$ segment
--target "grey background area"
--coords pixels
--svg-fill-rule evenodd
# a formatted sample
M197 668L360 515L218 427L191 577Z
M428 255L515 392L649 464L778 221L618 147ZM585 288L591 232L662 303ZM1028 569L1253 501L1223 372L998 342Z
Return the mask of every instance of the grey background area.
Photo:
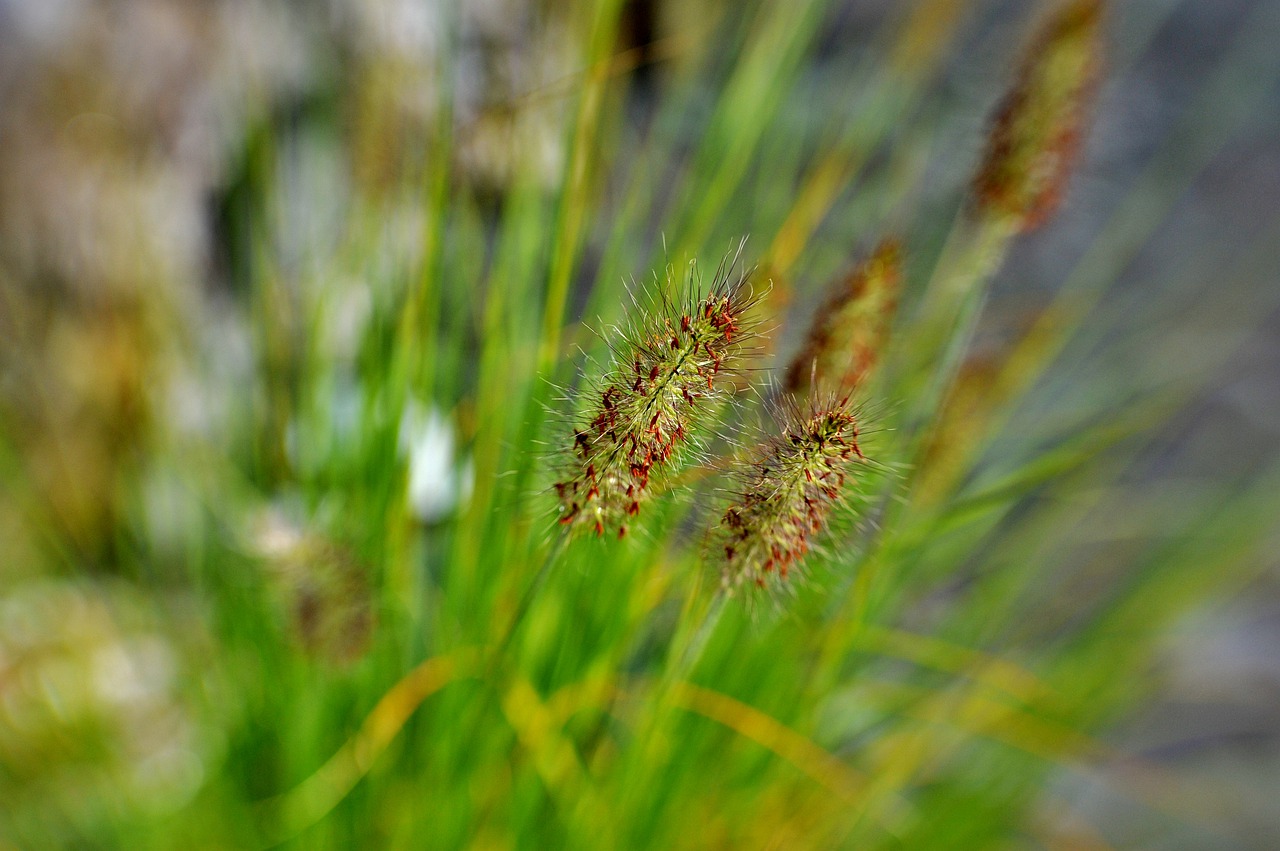
M1081 178L1056 224L1020 244L1001 276L1001 290L1010 294L1027 281L1054 281L1112 226L1109 215L1138 180L1151 179L1168 208L1146 242L1120 247L1119 286L1108 302L1116 326L1097 343L1068 350L1081 360L1079 378L1148 370L1150 379L1173 380L1213 360L1200 393L1176 418L1146 462L1145 475L1159 487L1203 488L1275 462L1280 441L1280 77L1280 8L1270 0L1199 0L1177 3L1156 1L1115 5L1119 25L1146 12L1170 10L1144 49L1115 72L1105 87ZM1234 848L1263 850L1280 847L1280 540L1268 565L1254 580L1219 599L1208 599L1169 631L1151 679L1155 689L1151 705L1112 733L1109 741L1158 765L1185 784L1182 794L1196 803L1185 812L1158 813L1102 785L1064 776L1061 786L1084 822L1094 825L1113 847L1164 849ZM1214 74L1245 52L1252 54L1228 84L1217 84Z

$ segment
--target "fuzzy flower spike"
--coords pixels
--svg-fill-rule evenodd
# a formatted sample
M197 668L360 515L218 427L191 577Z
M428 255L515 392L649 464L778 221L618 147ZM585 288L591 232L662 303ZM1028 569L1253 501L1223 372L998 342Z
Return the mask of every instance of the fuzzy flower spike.
M1016 81L1000 105L991 129L985 157L973 183L980 208L1006 217L1023 231L1043 223L1056 209L1079 152L1085 123L1100 80L1102 0L1066 0L1040 27L1019 68Z
M677 450L688 441L714 403L732 392L732 375L750 333L748 316L754 298L734 255L720 264L710 288L703 294L696 265L691 263L678 296L660 292L652 307L638 307L628 329L616 331L618 339L611 340L612 366L592 394L596 400L574 431L564 478L554 485L559 501L559 522L574 531L589 530L600 536L608 531L622 537L650 494L652 478L667 471ZM673 276L668 268L668 288Z
M815 536L824 530L831 515L844 499L855 465L866 462L858 445L858 424L846 398L814 403L809 409L792 408L786 415L782 433L762 446L733 504L726 510L716 533L722 552L722 581L731 592L743 586L780 587L799 570Z
M789 366L784 383L784 390L798 399L826 392L850 394L864 383L876 368L888 337L896 306L902 278L902 251L897 240L889 239L879 244L872 254L834 288L816 316L802 347Z

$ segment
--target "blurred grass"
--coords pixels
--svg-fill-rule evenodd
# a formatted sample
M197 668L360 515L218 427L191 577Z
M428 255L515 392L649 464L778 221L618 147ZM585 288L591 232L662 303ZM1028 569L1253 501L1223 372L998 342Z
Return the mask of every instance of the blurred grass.
M1169 261L1164 278L1129 282L1125 273L1218 153L1263 110L1276 84L1277 5L1258 2L1162 141L1126 181L1059 279L1024 288L1044 297L1016 336L990 344L1007 287L998 270L1019 239L1007 226L974 221L964 188L990 111L1036 9L993 24L1009 3L925 0L885 16L874 35L847 46L849 7L827 2L709 3L691 28L676 4L654 4L670 31L633 44L637 4L604 0L509 11L518 35L480 55L530 72L527 84L467 101L482 13L442 5L427 50L388 70L380 51L320 42L326 69L298 104L257 113L232 140L221 198L220 292L175 279L72 297L8 240L3 248L0 544L11 554L0 575L0 841L17 847L918 848L1073 847L1085 817L1054 797L1061 772L1076 772L1136 806L1231 838L1232 827L1195 782L1107 741L1108 730L1150 697L1150 666L1164 626L1202 601L1236 592L1271 565L1279 470L1275 456L1216 478L1181 479L1173 454L1184 422L1255 323L1274 311L1275 221L1242 246L1206 238ZM714 470L655 500L627 541L565 540L555 527L549 470L586 374L606 360L610 332L664 265L713 264L745 233L772 331L725 426L751 423L825 284L889 231L902 236L912 263L887 368L866 391L868 471L855 517L816 556L814 580L775 607L719 597L696 530L714 517L724 483ZM1111 8L1114 76L1136 63L1177 4L1148 2ZM1187 357L1167 302L1182 298L1226 338ZM490 116L536 116L546 127L509 126L506 159L472 146ZM222 414L184 426L165 401L179 383ZM141 304L96 345L87 316L114 299ZM411 468L434 462L437 508L423 510ZM91 405L92 390L125 370L116 404ZM104 267L138 247L125 238L96 257ZM551 167L535 153L541 132L559 142ZM434 110L406 107L425 89ZM977 49L1001 41L999 63ZM130 279L130 262L102 279Z

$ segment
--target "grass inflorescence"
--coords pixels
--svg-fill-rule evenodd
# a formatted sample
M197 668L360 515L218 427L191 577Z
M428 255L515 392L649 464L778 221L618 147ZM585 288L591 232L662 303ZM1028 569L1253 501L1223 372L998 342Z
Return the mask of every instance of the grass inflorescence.
M696 265L692 263L678 294L658 293L655 309L639 308L625 331L609 341L613 367L585 395L594 402L574 432L565 471L568 475L553 485L559 502L559 523L574 530L591 529L598 537L608 530L624 538L631 518L638 516L651 491L651 477L664 475L674 457L705 422L720 415L718 403L732 392L741 354L754 332L751 309L754 298L747 271L738 269L737 257L723 261L706 291L701 293ZM673 282L668 268L667 286Z
M732 503L725 511L717 529L723 586L732 591L746 585L760 588L782 586L798 574L812 545L853 484L855 466L866 461L858 444L858 422L847 398L810 403L804 408L792 405L781 416L781 432L758 449L740 474L744 480Z
M870 377L883 355L894 318L902 282L902 250L898 239L886 239L868 257L834 287L818 311L800 349L786 371L784 390L793 396L802 397L816 393L851 394Z
M1101 26L1104 4L1099 0L1073 0L1058 8L1042 23L1028 47L1015 76L1015 82L1001 102L988 137L985 156L973 183L978 203L991 213L1010 218L1019 229L1029 229L1045 222L1058 207L1081 148L1101 74Z

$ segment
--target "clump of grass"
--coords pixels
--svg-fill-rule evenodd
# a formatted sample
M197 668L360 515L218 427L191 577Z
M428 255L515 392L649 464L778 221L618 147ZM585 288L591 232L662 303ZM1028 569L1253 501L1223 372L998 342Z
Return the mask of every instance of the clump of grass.
M1042 24L990 126L980 163L952 161L969 148L939 145L930 87L978 4L921 0L902 18L887 64L833 51L826 25L843 18L837 3L752 1L700 5L668 39L612 0L507 16L462 9L415 29L414 62L362 73L358 64L269 111L229 158L227 197L217 200L228 282L184 396L221 399L218 415L178 428L168 420L170 390L146 351L129 363L67 355L110 351L130 329L103 332L101 345L0 344L0 845L169 847L982 848L1079 838L1043 812L1060 763L1106 779L1143 773L1091 737L1131 705L1160 623L1230 583L1244 583L1268 549L1280 468L1196 492L1147 488L1139 461L1158 420L1127 409L1139 384L1183 391L1195 382L1156 372L1041 384L1073 335L1099 352L1123 335L1082 316L1154 224L1151 198L1140 191L1185 162L1175 144L1063 288L1065 309L1037 310L1036 329L1000 347L982 323L992 282L1011 245L1063 198L1093 98L1102 4L1068 0ZM704 288L692 266L625 293L615 282L750 232L776 274L772 299L758 298L739 256L724 262ZM0 231L0 327L42 327L48 280L13 263L15 242L53 226ZM125 441L84 426L97 387L125 386L147 416L120 419ZM85 462L126 447L129 467L92 463L85 524L68 524L47 497L86 472ZM27 390L40 365L61 351L66 387L88 392L64 409ZM1232 54L1210 92L1269 91L1256 56ZM403 154L383 146L389 105L432 92L405 128ZM809 327L787 327L787 301L839 277ZM451 425L403 452L417 405ZM581 364L566 340L582 345L585 378L543 416L554 382ZM244 530L261 505L287 506L309 521ZM1155 31L1168 4L1129 4L1129 31ZM499 93L472 91L476 66L511 76ZM184 642L162 599L192 599ZM848 251L872 234L897 233L857 264ZM533 47L502 56L503 44L557 45L540 74ZM786 597L785 616L758 617L757 595ZM112 755L96 780L82 782L83 755ZM1132 785L1166 810L1165 778ZM476 142L512 151L479 170ZM777 364L759 327L782 323ZM1191 153L1207 162L1218 136L1196 137ZM741 451L757 414L769 437ZM337 116L361 116L356 138L346 138ZM92 723L69 729L75 703Z

